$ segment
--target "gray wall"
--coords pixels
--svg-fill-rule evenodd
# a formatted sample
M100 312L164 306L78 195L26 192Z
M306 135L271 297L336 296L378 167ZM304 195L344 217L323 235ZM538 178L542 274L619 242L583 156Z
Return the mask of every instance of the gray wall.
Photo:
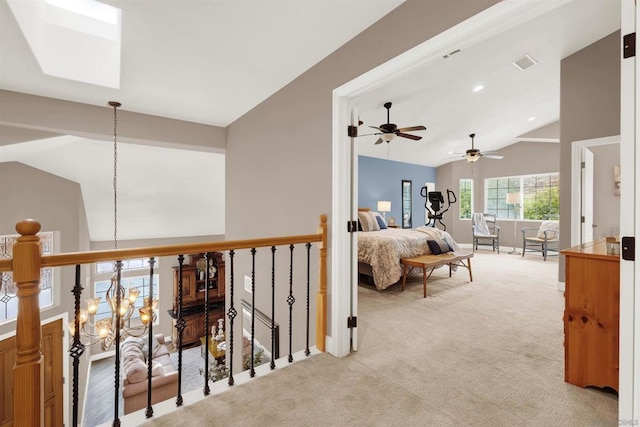
M620 145L616 143L607 145L591 147L589 149L594 153L594 208L593 217L594 223L597 227L594 230L594 239L600 239L609 236L617 236L620 232L620 196L614 195L614 166L620 166Z
M463 161L453 162L438 168L437 173L437 187L441 192L450 189L459 194L459 179L474 179L474 187L473 212L484 212L485 201L484 179L491 178L557 172L559 171L559 161L560 145L556 143L528 142L520 142L498 150L499 154L504 155L504 160L481 159L474 163ZM447 230L458 243L471 243L472 237L470 220L459 220L459 204L455 203L444 216L444 221L447 226ZM500 245L507 247L513 247L514 221L498 221L500 228ZM536 226L540 222L530 221L517 221L517 229L525 226ZM521 247L520 233L516 230L516 247Z
M331 181L332 149L332 90L494 4L495 0L434 1L408 0L397 8L227 128L226 187L226 236L233 239L283 234L301 234L316 230L320 213L331 214L332 204ZM249 271L246 264L239 263L239 272ZM317 263L313 262L312 278L317 277ZM259 308L264 309L266 302L261 298ZM329 276L329 293L332 285Z
M571 144L576 141L619 135L620 131L620 32L616 31L610 35L564 59L561 63L561 82L560 105L561 129L560 174L560 248L568 248L571 244ZM564 256L560 257L559 279L564 282ZM598 204L598 198L594 196L594 202Z

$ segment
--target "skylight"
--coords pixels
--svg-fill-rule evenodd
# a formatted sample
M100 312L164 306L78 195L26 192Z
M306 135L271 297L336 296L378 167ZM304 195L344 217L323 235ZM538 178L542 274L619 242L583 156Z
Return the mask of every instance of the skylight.
M46 0L47 4L63 9L113 25L117 25L118 21L119 9L98 1L92 0Z
M113 88L120 88L121 20L121 10L95 0L6 0L43 73L50 76Z

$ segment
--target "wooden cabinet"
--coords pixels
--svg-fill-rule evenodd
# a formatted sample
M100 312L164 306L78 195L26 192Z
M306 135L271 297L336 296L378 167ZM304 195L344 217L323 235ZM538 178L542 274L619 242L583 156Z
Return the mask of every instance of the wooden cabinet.
M225 268L224 257L222 253L216 252L211 254L208 267L205 254L193 254L188 257L189 262L184 264L182 270L182 314L186 323L183 333L183 348L199 343L199 338L205 335L205 303L206 287L208 287L209 325L209 333L212 326L217 326L218 318L224 318L225 300ZM179 267L175 266L173 270L173 310L169 313L173 320L173 342L178 344L178 334L175 326L178 319L180 275ZM207 279L206 270L210 271Z
M581 387L591 386L610 387L617 391L619 378L619 325L620 267L619 255L607 255L604 239L578 246L562 251L566 257L564 331L565 335L565 381Z

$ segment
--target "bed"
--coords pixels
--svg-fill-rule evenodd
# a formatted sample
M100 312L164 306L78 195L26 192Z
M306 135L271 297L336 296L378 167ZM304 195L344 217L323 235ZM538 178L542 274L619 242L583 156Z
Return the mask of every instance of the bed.
M423 226L413 229L385 228L371 229L370 215L380 215L374 212L361 211L359 215L360 228L358 234L358 251L359 273L372 277L374 286L380 290L384 289L399 281L402 276L402 268L399 259L415 257L421 255L434 253L429 245L436 243L441 247L445 241L447 248L456 251L460 249L449 233L436 228ZM361 214L366 212L366 216Z

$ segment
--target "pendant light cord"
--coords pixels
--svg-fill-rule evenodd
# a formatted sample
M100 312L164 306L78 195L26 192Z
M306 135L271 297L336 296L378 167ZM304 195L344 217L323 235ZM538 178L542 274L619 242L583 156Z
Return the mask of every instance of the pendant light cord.
M114 249L117 249L117 212L118 214L117 206L118 202L117 193L117 166L118 162L117 145L117 108L121 106L120 102L110 101L109 105L113 107L113 112L114 116L113 121L114 122L113 135L113 185L114 227Z

